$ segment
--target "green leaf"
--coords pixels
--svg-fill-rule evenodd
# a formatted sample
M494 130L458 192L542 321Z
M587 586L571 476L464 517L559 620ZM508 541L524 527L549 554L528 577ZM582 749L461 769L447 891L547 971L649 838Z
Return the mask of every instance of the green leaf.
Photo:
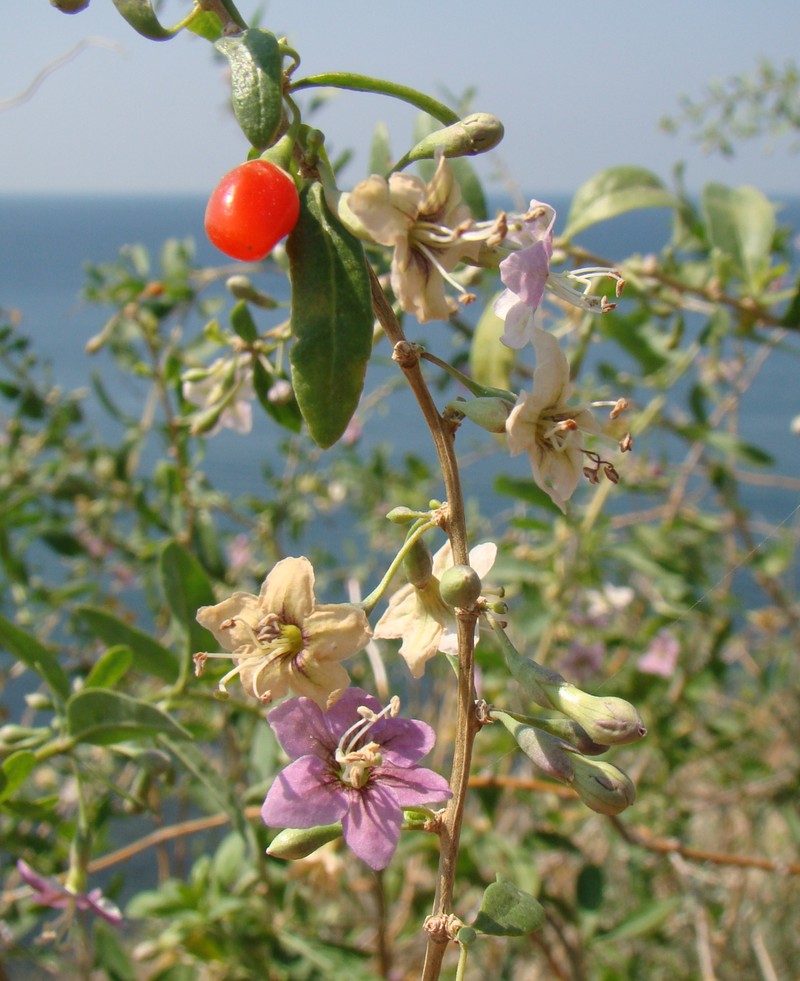
M630 940L652 932L659 928L682 903L682 896L673 896L666 899L653 902L642 907L638 907L636 913L608 932L596 934L591 942L595 943L626 940Z
M129 669L133 661L133 652L129 647L122 645L116 645L108 649L93 666L85 682L84 688L113 688Z
M75 614L97 638L110 646L121 645L130 649L134 656L133 668L169 683L173 683L177 680L179 669L177 660L173 653L144 631L130 625L101 609L89 606L82 606L76 609Z
M94 937L95 967L102 967L105 976L112 981L136 981L137 973L124 946L119 937L119 932L107 922L98 917L94 924Z
M774 238L776 225L774 208L761 191L751 186L743 186L733 189L719 183L710 183L703 189L701 203L711 245L732 259L735 272L742 280L747 290L754 293L760 292L764 284L764 277L769 268L771 249Z
M629 211L655 207L675 208L678 202L667 190L659 178L646 169L634 166L617 166L605 170L591 178L578 189L572 201L563 237L570 238L594 224L617 216Z
M206 650L216 650L216 642L211 634L196 622L196 613L201 606L214 605L216 601L211 585L200 563L187 551L175 542L169 542L162 550L159 569L163 596L177 623L186 636L188 654Z
M163 27L157 18L150 0L113 0L114 5L126 21L140 34L149 39L159 41L168 40L175 36L176 31Z
M485 890L480 910L473 924L474 928L482 933L494 936L520 936L533 932L542 927L545 919L544 908L534 897L518 889L513 883L498 876L496 881Z
M243 299L235 304L230 313L230 322L232 327L238 336L247 344L254 344L258 339L258 331L254 320L247 304Z
M389 132L385 123L378 121L374 131L370 149L369 173L382 175L386 175L390 170L392 161Z
M80 742L98 745L106 745L127 740L132 738L162 735L191 739L191 734L168 715L153 705L120 693L101 689L85 689L72 696L67 705L67 723L69 734Z
M300 219L287 241L292 287L291 326L296 341L291 350L293 384L299 406L314 441L323 449L333 445L342 435L358 404L372 347L373 317L368 269L360 242L332 218L325 205L321 184L314 183L302 191Z
M186 24L186 28L193 33L209 41L214 42L221 36L221 24L218 16L214 13L207 11L202 13L198 13Z
M260 150L271 146L277 136L283 118L282 87L283 81L282 56L277 38L270 32L260 28L252 28L235 35L220 38L214 45L230 61L232 92L232 107L240 127L252 146Z
M504 321L495 314L493 308L494 297L486 306L477 323L473 337L470 352L470 372L475 381L484 386L509 390L511 371L516 358L514 350L499 342L504 330Z
M13 753L4 760L0 769L0 801L6 800L23 784L36 765L36 755L29 750L21 750Z
M302 427L302 417L294 395L286 402L275 402L270 399L269 394L278 377L269 373L260 358L254 357L252 361L253 375L253 385L256 396L264 410L280 425L293 432L299 432Z
M558 507L551 499L532 479L513 478L501 474L494 481L495 492L500 495L509 496L535 506L544 508L555 513L560 513Z
M66 700L70 693L70 685L68 677L59 663L56 654L37 640L14 625L0 614L0 648L4 649L40 676L59 699Z
M601 866L590 864L583 866L579 874L576 885L576 896L578 904L582 909L591 911L599 909L603 903L604 883L604 872Z

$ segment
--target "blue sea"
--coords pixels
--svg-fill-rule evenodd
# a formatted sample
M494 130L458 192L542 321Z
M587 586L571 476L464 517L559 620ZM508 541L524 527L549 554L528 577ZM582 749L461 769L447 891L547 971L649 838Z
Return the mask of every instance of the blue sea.
M161 244L169 237L193 238L199 264L220 265L226 260L206 241L202 223L205 200L197 196L0 196L0 307L21 312L23 332L32 339L35 352L52 362L52 381L65 389L88 388L91 372L109 370L108 362L85 354L85 342L99 330L110 311L86 303L80 298L85 279L84 264L112 262L125 245L142 244L150 250L155 262ZM742 436L773 455L781 473L800 479L800 438L790 432L790 421L800 413L800 387L797 382L800 339L794 334L781 352L774 353L744 400L741 420ZM587 249L612 259L659 250L670 238L670 215L664 210L646 210L622 216L585 232L579 240ZM239 494L253 488L260 479L262 457L271 441L263 437L263 430L244 437L229 434L211 441L204 468L221 487ZM408 394L399 391L393 398L391 409L368 424L365 440L392 444L398 452L424 453L427 445ZM786 519L796 507L798 495L794 489L747 487L748 504L770 522ZM800 230L800 199L782 203L779 221ZM503 454L502 470L514 477L528 477L525 457L510 460ZM565 221L570 201L562 195L549 198ZM89 397L88 413L102 427L110 424ZM382 365L370 369L373 379L392 370L384 356ZM478 494L482 499L491 493L490 481L485 481ZM442 326L430 325L430 329L444 335ZM471 446L476 447L482 434L476 434ZM274 425L265 419L261 426Z

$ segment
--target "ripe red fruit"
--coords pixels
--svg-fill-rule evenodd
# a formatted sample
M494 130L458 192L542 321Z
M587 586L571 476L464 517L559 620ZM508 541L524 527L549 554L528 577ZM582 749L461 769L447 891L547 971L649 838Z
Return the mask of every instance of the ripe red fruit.
M210 196L205 213L205 228L210 241L220 250L233 258L245 261L257 261L263 259L285 235L295 227L299 214L299 197L295 183L284 170L267 160L257 159L239 165L224 176Z

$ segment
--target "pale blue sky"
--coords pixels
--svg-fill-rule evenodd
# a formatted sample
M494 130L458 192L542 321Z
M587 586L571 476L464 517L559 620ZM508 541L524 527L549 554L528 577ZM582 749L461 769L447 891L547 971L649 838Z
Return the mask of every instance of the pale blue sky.
M800 49L800 4L795 0L673 0L668 4L634 0L551 2L509 0L448 2L444 0L267 0L264 26L289 37L304 59L299 74L345 69L387 77L441 95L443 86L458 94L471 84L478 89L477 107L497 114L506 125L506 139L480 169L487 175L499 161L525 190L533 194L568 192L601 168L620 163L642 164L668 180L676 160L686 160L688 184L694 190L710 179L732 184L751 183L776 193L800 193L800 158L781 151L769 157L759 148L746 149L732 162L705 156L683 136L669 137L658 131L658 118L676 108L679 93L699 95L710 80L753 70L760 55L782 63ZM48 0L3 0L3 31L0 41L0 102L25 89L41 67L90 35L115 42L120 48L90 47L44 82L30 101L0 113L0 191L205 191L246 153L246 144L225 109L226 91L222 65L212 61L209 44L187 35L159 45L139 37L125 24L109 0L93 0L86 12L68 18L50 7ZM414 110L375 97L342 92L316 120L335 147L353 146L359 155L345 176L352 183L362 177L372 127L379 118L389 123L398 156L409 142ZM171 23L189 8L189 0L167 0L163 18ZM257 8L256 0L239 0L245 17Z

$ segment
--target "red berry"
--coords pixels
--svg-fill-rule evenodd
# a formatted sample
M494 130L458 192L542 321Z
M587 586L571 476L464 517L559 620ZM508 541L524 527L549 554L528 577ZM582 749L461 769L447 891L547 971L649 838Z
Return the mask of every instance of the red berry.
M257 261L263 259L285 235L295 227L299 214L299 195L294 181L284 170L267 160L257 159L240 165L225 175L210 196L205 214L205 228L210 241L225 254L242 261Z

